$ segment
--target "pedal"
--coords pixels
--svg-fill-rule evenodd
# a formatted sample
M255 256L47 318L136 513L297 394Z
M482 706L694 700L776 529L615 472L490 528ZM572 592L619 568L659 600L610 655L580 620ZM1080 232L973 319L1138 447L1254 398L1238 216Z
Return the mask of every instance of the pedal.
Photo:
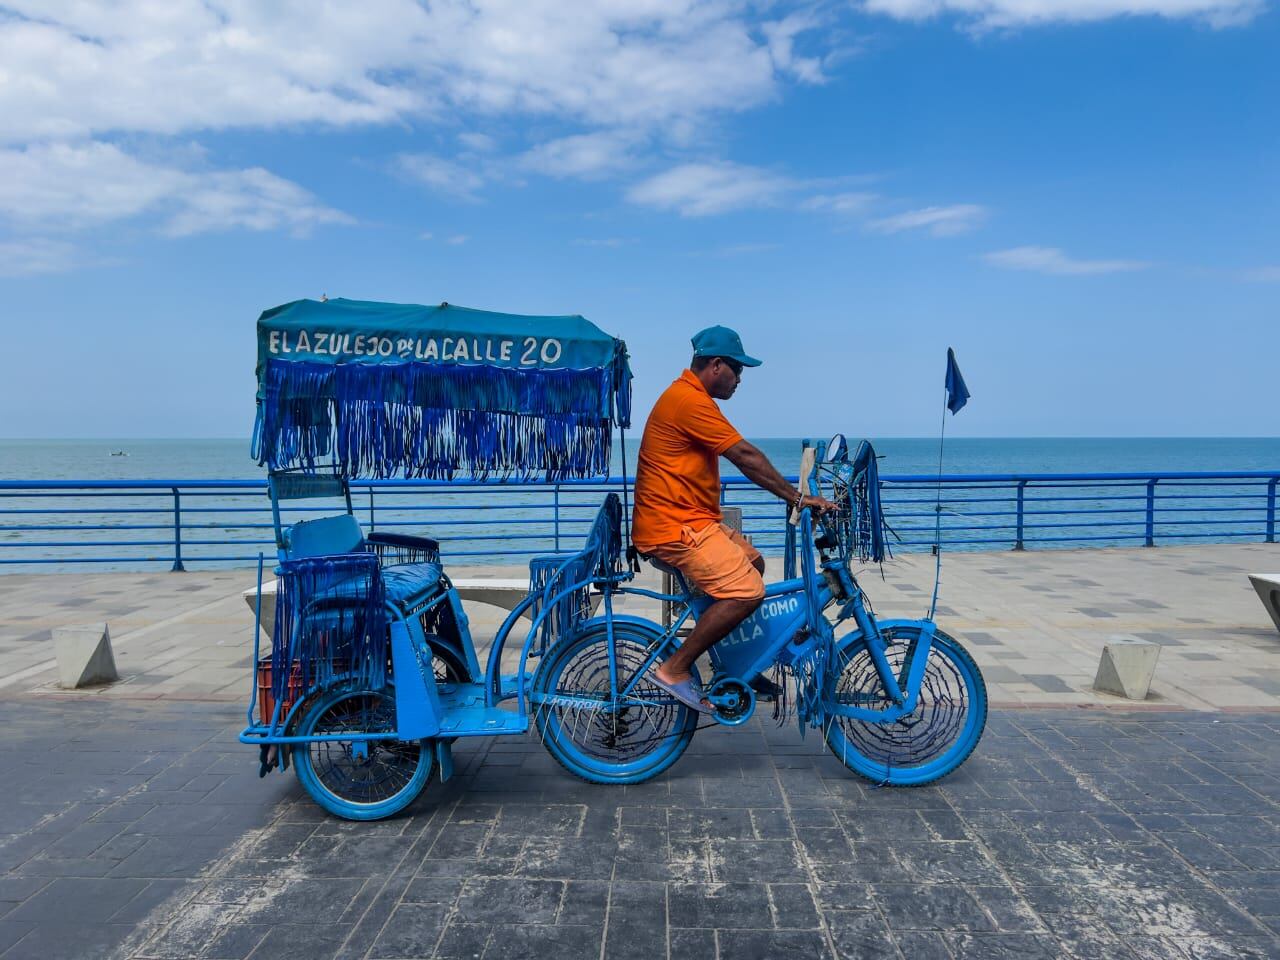
M756 702L774 702L783 694L783 688L766 676L762 674L751 680L749 685L755 696Z

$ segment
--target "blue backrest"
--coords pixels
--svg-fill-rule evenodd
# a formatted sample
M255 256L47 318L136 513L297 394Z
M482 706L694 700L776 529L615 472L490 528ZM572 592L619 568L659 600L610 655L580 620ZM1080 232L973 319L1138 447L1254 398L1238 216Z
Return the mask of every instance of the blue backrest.
M292 560L309 557L347 553L357 550L364 542L363 532L356 518L348 513L335 516L318 518L295 523L284 531L284 546L287 558Z

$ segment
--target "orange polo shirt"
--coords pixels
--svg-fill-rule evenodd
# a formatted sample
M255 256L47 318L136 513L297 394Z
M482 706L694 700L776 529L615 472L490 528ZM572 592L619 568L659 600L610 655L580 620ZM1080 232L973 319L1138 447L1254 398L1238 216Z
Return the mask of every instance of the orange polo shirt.
M721 520L718 456L744 438L728 421L696 375L687 368L659 398L646 423L638 456L632 534L633 543L643 552L659 544L679 542L683 525L697 530Z

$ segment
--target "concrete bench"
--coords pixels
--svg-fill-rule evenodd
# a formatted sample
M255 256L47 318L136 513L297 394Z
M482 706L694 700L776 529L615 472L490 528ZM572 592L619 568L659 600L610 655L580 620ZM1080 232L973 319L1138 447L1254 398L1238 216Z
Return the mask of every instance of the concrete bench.
M464 578L452 579L450 581L461 598L512 610L529 594L529 579L509 578ZM524 616L529 617L529 613L526 609Z
M449 580L461 599L495 606L512 611L528 595L529 585L528 579L504 578L460 578ZM263 581L262 590L262 626L268 637L273 637L277 590L277 580ZM258 594L257 587L243 591L242 596L251 611L255 609ZM592 597L593 613L600 600L597 595ZM523 616L530 618L527 609Z
M1252 574L1248 575L1263 605L1271 617L1278 630L1280 630L1280 573L1275 574Z

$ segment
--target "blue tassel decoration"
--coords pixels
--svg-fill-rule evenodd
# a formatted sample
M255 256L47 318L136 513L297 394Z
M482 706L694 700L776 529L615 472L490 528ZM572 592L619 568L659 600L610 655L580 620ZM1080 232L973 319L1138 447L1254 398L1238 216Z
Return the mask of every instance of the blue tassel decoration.
M847 497L848 506L840 511L837 522L845 525L843 540L851 545L851 553L863 562L881 563L892 556L888 540L891 530L888 526L881 501L877 457L870 443L864 440L859 445L852 459L834 467L838 484L843 487Z
M823 685L826 680L826 668L831 656L830 642L821 642L798 657L785 653L774 666L773 679L784 692L774 703L773 718L780 727L794 712L802 739L808 728L819 726L823 718L821 703ZM794 687L794 700L789 699L788 692Z
M613 421L629 422L631 377L622 351L610 367L585 369L516 369L470 365L416 363L329 365L299 361L267 361L255 453L260 463L274 469L297 467L310 469L331 452L347 476L451 479L458 474L527 478L541 472L549 480L608 475Z
M295 688L291 700L332 683L337 677L350 677L371 690L386 686L389 651L384 588L377 556L368 552L287 561L281 563L272 654L272 693L277 703L283 703L290 686Z

